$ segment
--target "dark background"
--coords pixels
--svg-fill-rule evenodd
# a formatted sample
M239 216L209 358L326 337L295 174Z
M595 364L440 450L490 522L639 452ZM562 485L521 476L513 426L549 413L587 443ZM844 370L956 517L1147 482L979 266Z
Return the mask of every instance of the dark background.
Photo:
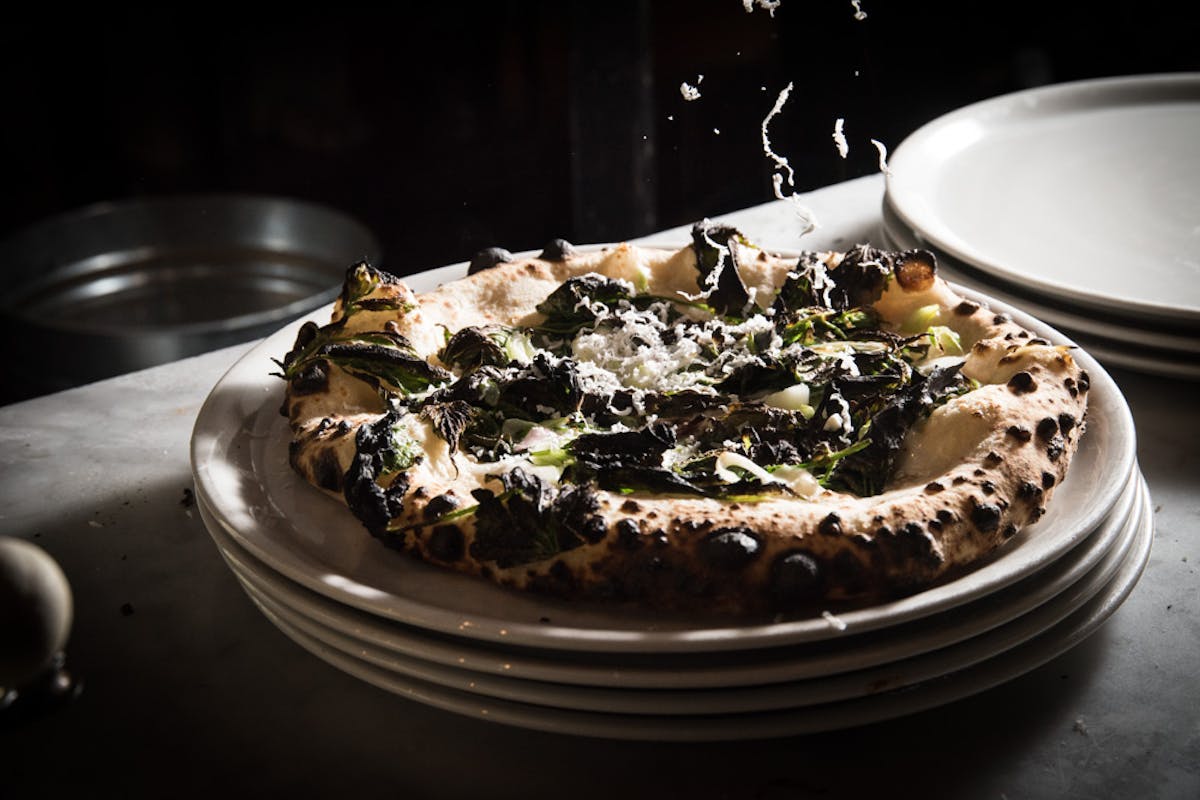
M272 11L203 7L10 20L0 27L0 87L4 110L0 237L48 215L102 200L181 192L232 191L288 195L333 205L364 221L384 243L384 266L403 274L463 259L485 246L531 249L558 235L582 243L630 237L771 200L771 164L761 151L759 126L783 86L794 80L793 98L771 125L772 140L795 167L798 191L876 171L873 137L893 148L918 125L968 102L1027 87L1090 77L1200 68L1194 26L1177 16L1183 6L1131 4L862 0L867 19L855 21L849 0L785 0L773 18L761 9L747 15L739 0L397 4L393 9L288 6ZM839 159L830 136L836 118L844 117L851 156ZM701 100L685 103L678 86L701 75Z

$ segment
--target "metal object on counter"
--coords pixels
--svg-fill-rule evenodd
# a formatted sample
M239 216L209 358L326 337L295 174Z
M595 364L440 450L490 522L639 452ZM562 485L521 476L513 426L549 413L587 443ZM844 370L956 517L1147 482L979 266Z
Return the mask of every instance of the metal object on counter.
M0 245L0 324L6 375L1 400L9 402L160 364L264 336L290 320L335 299L348 266L362 259L378 265L381 246L364 225L334 209L292 199L243 195L185 195L98 204L40 222Z

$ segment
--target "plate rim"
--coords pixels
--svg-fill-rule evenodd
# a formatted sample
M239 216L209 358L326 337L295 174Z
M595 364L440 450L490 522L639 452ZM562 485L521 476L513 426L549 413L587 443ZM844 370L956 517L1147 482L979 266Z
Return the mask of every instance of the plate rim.
M396 676L351 657L325 652L310 647L273 621L281 631L299 646L344 673L389 692L445 711L514 727L560 734L626 740L659 741L723 741L772 738L833 731L897 718L956 702L1017 678L1062 655L1099 629L1128 598L1143 574L1151 553L1154 536L1153 515L1145 515L1139 537L1117 574L1104 589L1063 621L1031 640L973 667L909 688L831 704L757 713L684 717L642 717L556 709L469 694L413 681L398 684Z
M1144 341L1132 341L1135 336L1157 336L1159 332L1133 328L1126 329L1130 335L1120 338L1120 328L1112 328L1108 335L1099 332L1104 323L1095 324L1083 317L1084 327L1076 327L1076 316L1070 311L1061 311L1047 307L1035 298L1020 297L1016 288L995 284L987 284L985 280L971 275L969 266L965 268L952 256L941 252L933 245L911 237L910 233L889 228L885 220L880 232L884 244L895 249L929 249L939 260L939 265L952 273L947 279L957 286L988 293L995 298L1011 305L1028 308L1039 319L1059 328L1094 356L1115 366L1143 373L1190 380L1200 380L1200 361L1194 354L1200 351L1200 338L1196 339L1192 350L1188 351L1178 335L1170 337L1181 346L1175 347ZM1180 356L1192 356L1190 361Z
M1067 81L1003 94L971 103L930 120L905 137L889 157L889 167L885 182L885 198L890 199L898 215L909 228L921 231L923 236L948 254L987 273L1010 281L1019 280L1067 302L1085 304L1093 308L1195 326L1200 324L1200 306L1185 307L1147 300L1116 299L1059 281L1046 279L1029 272L1016 272L984 254L977 257L966 242L948 232L945 224L929 226L921 222L927 215L920 215L905 198L910 195L924 196L924 192L905 191L906 174L927 175L928 169L906 170L907 161L918 158L922 147L940 131L966 120L999 116L1002 110L1020 113L1047 103L1055 104L1054 113L1075 112L1080 101L1086 99L1086 109L1118 107L1158 100L1178 102L1182 93L1194 102L1200 102L1200 72L1181 71Z
M1014 648L1052 628L1100 593L1115 577L1134 546L1148 510L1148 490L1140 473L1131 484L1134 495L1128 513L1113 525L1118 529L1115 539L1083 574L1048 600L1006 622L959 641L906 658L891 660L854 670L766 684L731 685L717 688L640 688L571 684L500 674L482 674L464 668L437 664L415 655L400 653L313 619L274 596L246 582L242 573L234 569L245 591L258 606L269 605L272 615L327 645L386 670L462 691L537 705L586 711L679 716L746 713L819 705L873 695L882 687L899 689L934 680L982 662Z
M562 663L564 654L544 654L465 639L430 639L423 631L346 606L305 588L258 561L212 520L202 495L196 503L225 562L242 582L322 626L343 632L356 631L359 639L394 652L421 658L443 666L480 673L564 684L632 689L692 688L705 689L771 684L826 677L917 656L958 643L1008 623L1052 600L1085 577L1118 541L1122 527L1131 526L1137 504L1144 503L1144 480L1137 470L1125 492L1129 502L1119 504L1086 539L1053 564L999 592L1024 596L1011 608L993 609L998 592L946 612L959 618L946 637L947 622L937 616L919 619L874 634L758 651L750 662L742 653L733 661L724 653L668 658L669 672L664 672L664 656L658 655L653 666L621 660L618 653L598 662L594 653ZM886 638L885 646L865 660L860 647L879 648L871 638ZM811 653L812 645L837 648L842 641L851 643L831 656L828 652ZM1066 574L1050 576L1054 584L1046 591L1044 572L1057 567ZM703 664L715 654L725 663L717 665ZM1075 562L1063 568L1067 559ZM814 663L804 663L812 655Z

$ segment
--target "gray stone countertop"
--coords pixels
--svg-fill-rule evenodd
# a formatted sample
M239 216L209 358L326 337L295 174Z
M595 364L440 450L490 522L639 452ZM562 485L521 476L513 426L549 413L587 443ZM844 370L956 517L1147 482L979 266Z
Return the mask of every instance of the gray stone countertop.
M222 796L522 798L703 797L746 798L897 796L996 798L1200 797L1200 579L1200 430L1195 413L1195 383L1113 370L1135 416L1140 463L1153 497L1156 536L1148 568L1133 593L1100 630L1069 652L1011 682L946 706L886 722L834 732L761 741L688 744L626 742L541 733L460 716L384 692L328 666L287 639L251 603L219 555L190 499L189 435L206 393L249 346L238 346L0 409L0 532L36 541L59 561L72 585L77 609L66 664L84 685L77 699L42 713L0 716L0 797L161 797ZM876 238L883 183L877 176L828 187L803 197L824 226L803 241L796 236L792 208L776 202L722 216L765 244L780 248L842 247Z

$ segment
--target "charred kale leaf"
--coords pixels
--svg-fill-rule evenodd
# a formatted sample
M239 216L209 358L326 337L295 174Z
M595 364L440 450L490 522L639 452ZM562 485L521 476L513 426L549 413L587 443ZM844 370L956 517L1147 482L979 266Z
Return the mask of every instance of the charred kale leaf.
M888 386L873 398L873 403L865 404L870 410L869 418L860 423L861 440L867 443L838 462L831 472L828 485L863 496L875 495L882 491L892 473L905 436L912 426L939 405L970 388L970 384L960 373L961 364L946 368L936 367L926 375L914 370L907 385Z
M692 245L696 255L701 287L707 294L708 305L723 315L741 318L752 301L740 274L737 259L737 244L745 238L734 227L717 225L705 220L694 225L692 229Z
M373 536L385 537L389 522L403 511L403 501L409 487L406 471L423 458L421 447L401 428L400 421L408 412L400 406L394 406L384 416L359 428L356 437L356 454L345 476L343 494L349 508Z
M773 306L777 314L807 308L828 308L831 303L829 292L834 287L824 265L814 254L806 253L799 257L797 265L788 275L776 296Z
M566 485L556 489L534 475L518 467L500 476L504 490L498 494L486 489L477 489L472 493L478 504L476 511L476 535L470 547L472 557L506 568L544 559L604 537L606 527L594 489L589 485Z
M834 285L829 291L830 307L835 310L844 310L872 305L880 298L893 271L893 259L888 253L866 246L861 246L848 252L838 266L827 273Z
M628 301L631 296L628 284L595 274L588 274L570 278L553 291L546 299L536 306L537 311L545 315L546 319L538 326L538 330L544 333L565 337L573 336L583 328L595 324L599 311L593 304L599 304L611 309L621 301Z
M512 361L507 347L513 336L518 335L518 331L498 325L474 326L462 328L451 337L437 356L444 363L465 370L471 370L485 365L492 366L504 366Z
M470 404L460 400L451 400L446 402L428 403L422 406L419 413L420 417L428 421L437 435L448 443L450 453L456 453L460 439L475 415L475 411Z

